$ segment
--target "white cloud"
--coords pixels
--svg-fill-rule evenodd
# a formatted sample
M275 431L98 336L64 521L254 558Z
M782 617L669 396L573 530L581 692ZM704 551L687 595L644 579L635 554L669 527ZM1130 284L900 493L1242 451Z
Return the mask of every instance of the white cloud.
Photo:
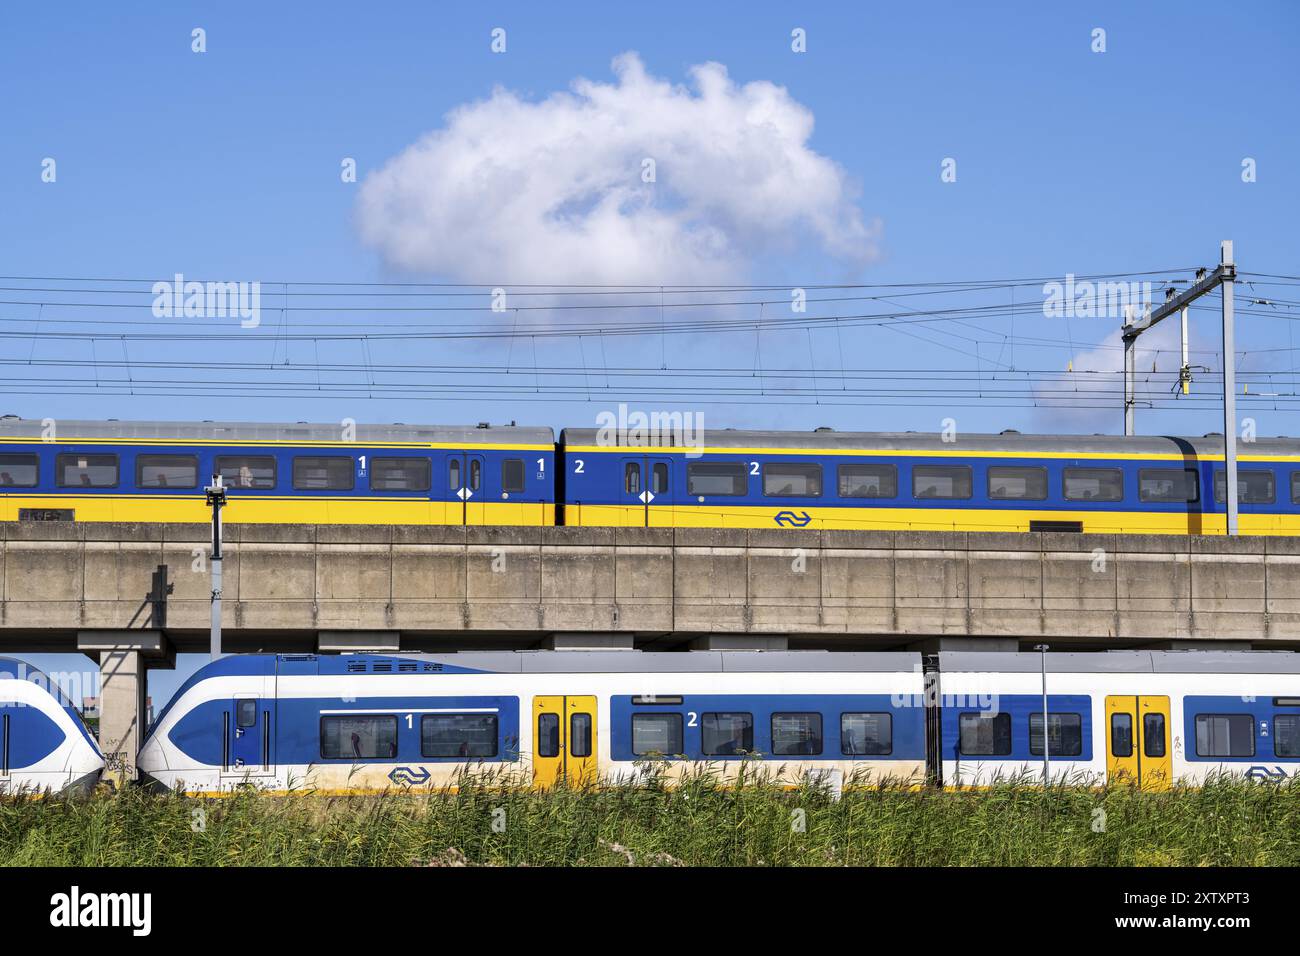
M505 89L451 111L442 127L427 134L363 181L356 216L361 236L392 266L470 282L684 284L739 281L763 254L813 246L842 263L857 267L873 259L880 225L864 223L844 170L808 147L814 116L783 88L761 80L737 86L720 63L692 67L690 88L648 75L635 52L613 60L614 84L577 79L571 89L532 103ZM654 159L657 183L642 182L643 159Z

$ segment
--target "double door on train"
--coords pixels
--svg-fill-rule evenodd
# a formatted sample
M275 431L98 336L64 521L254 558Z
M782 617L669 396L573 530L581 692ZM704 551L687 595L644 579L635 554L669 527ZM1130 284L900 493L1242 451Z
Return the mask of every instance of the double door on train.
M1107 696L1106 703L1107 778L1111 782L1129 782L1148 790L1164 790L1169 788L1172 780L1172 759L1170 753L1170 699L1166 696Z
M533 781L536 786L549 787L563 781L572 786L593 784L597 778L597 705L595 696L541 696L533 698Z
M621 493L620 499L623 505L624 524L635 526L671 526L671 517L663 517L667 513L662 507L669 502L670 474L670 459L641 455L627 457L622 460ZM662 499L657 512L652 506L657 499ZM662 520L654 520L657 513Z
M448 524L481 525L485 523L487 497L486 480L486 463L483 455L479 453L454 451L447 454L444 461L448 492L452 496L447 505L446 519Z

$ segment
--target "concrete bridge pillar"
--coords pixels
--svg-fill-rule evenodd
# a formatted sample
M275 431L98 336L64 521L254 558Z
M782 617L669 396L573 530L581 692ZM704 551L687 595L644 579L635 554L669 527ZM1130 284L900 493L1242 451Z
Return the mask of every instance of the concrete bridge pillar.
M134 781L137 777L136 760L146 729L146 668L151 663L174 664L174 652L170 652L161 631L116 630L112 631L82 631L78 633L78 651L98 657L101 672L99 742L106 761L105 778L114 780L119 786Z

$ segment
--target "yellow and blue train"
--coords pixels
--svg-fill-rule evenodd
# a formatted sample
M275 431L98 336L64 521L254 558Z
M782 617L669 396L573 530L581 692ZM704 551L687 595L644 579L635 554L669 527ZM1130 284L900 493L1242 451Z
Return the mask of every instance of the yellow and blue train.
M203 522L210 519L203 488L219 473L230 493L224 519L237 523L634 526L656 527L1220 534L1226 530L1223 439L1002 434L945 436L905 433L703 431L695 445L607 441L598 430L542 427L121 422L44 422L8 416L0 420L0 520ZM1239 445L1239 528L1243 534L1300 534L1300 441L1278 437Z

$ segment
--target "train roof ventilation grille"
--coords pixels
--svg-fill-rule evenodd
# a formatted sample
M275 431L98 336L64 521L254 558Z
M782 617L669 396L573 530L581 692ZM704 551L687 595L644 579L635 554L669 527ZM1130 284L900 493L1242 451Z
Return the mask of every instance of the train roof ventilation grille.
M388 673L392 671L392 662L376 662L371 666L374 673Z
M349 673L361 672L365 672L367 668L365 662L360 662L352 661L347 663L347 669Z
M443 668L441 663L430 663L426 662L424 665L424 670L426 673L435 672L441 672Z
M410 662L405 661L399 662L398 669L401 672L417 672L418 666L416 662Z

